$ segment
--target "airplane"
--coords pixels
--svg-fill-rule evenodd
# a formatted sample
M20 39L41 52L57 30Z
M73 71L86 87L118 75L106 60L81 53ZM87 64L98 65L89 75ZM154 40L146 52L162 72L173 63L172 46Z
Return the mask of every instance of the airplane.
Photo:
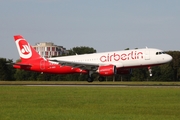
M128 74L130 73L132 68L136 68L147 67L151 76L152 76L151 67L151 66L155 66L164 64L170 62L173 58L160 49L150 48L137 49L127 50L118 51L106 52L89 54L65 56L60 57L48 58L41 57L31 45L20 35L15 35L14 38L18 51L18 52L20 56L21 62L16 63L12 66L17 69L21 69L29 71L33 71L43 73L64 74L71 74L75 73L86 74L88 75L87 80L89 82L93 82L94 80L92 74L96 73L100 74L99 75L98 81L103 81L105 80L105 76L112 76L116 74Z

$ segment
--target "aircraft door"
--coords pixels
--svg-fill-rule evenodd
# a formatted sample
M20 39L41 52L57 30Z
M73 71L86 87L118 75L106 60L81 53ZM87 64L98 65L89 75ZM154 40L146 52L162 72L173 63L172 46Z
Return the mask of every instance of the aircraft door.
M145 50L145 60L150 60L150 52L147 48L147 50Z

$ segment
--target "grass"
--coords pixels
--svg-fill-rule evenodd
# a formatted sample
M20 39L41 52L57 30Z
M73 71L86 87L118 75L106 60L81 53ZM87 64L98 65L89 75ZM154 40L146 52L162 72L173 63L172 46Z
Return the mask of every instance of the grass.
M0 86L0 119L3 120L33 120L51 120L49 119L58 120L116 120L124 119L127 120L157 120L161 119L166 120L179 120L180 116L180 87L75 87L43 86Z

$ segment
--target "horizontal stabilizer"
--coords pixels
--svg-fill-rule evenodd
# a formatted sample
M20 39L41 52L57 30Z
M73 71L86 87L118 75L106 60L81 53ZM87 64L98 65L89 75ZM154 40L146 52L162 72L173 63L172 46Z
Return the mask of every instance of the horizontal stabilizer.
M29 64L15 63L12 65L24 66L31 67L31 65Z
M27 70L31 68L33 66L29 64L16 63L14 63L13 66L14 68L19 69L26 69Z

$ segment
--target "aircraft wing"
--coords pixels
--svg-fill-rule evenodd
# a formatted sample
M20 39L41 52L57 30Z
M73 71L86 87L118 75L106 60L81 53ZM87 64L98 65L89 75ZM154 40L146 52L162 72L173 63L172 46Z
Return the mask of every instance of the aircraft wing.
M58 62L60 65L65 66L71 66L75 68L80 68L84 70L95 70L93 71L97 70L100 65L96 63L91 63L79 62L75 62L67 61L52 59L54 60L48 60L54 62Z

